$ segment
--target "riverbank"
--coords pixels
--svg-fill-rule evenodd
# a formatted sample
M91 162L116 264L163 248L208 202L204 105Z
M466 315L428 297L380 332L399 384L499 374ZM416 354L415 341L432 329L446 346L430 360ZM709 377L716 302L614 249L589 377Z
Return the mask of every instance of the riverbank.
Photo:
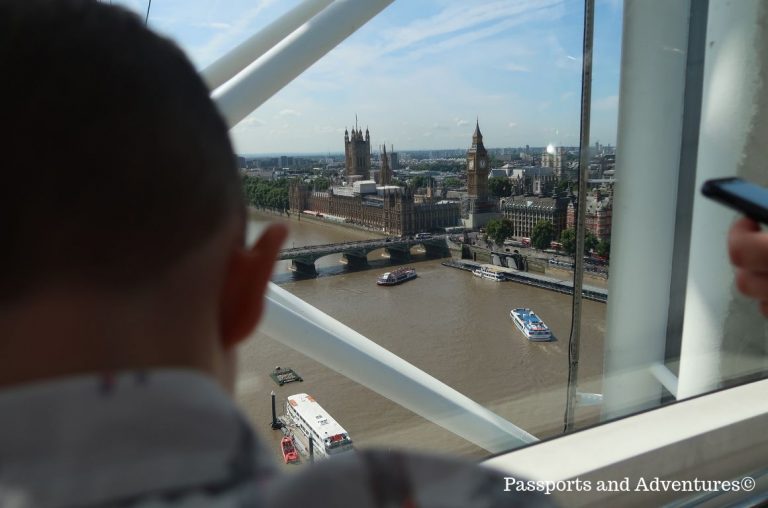
M514 269L465 260L453 260L442 262L443 266L455 268L471 272L478 268L486 266L493 266L495 271L502 273L506 278L506 280L539 288L551 290L561 293L571 295L573 294L573 280L556 278L549 276L519 271ZM603 303L607 303L608 295L607 289L595 287L588 284L584 284L582 290L582 294L584 298Z
M334 220L330 220L323 217L312 216L312 215L301 213L292 213L289 218L297 222L307 222L319 224L338 226L355 230L368 232L380 237L392 236L378 229L367 227L362 225Z
M280 262L274 273L282 287L497 414L543 439L561 433L567 375L572 299L568 295L523 284L494 283L441 265L446 259L420 259L412 261L420 277L406 284L390 287L376 286L376 269L389 270L390 261L377 252L368 257L373 270L353 271L340 263L340 255L329 255L315 261L320 275L309 279L294 278L288 261ZM280 408L288 396L301 392L310 394L347 430L360 448L371 446L440 452L479 460L488 453L321 364L314 359L258 333L241 347L237 394L242 408L257 426L277 461L282 462L280 447L281 432L270 430L270 392L275 391ZM579 390L601 394L606 305L585 300L582 309L582 335ZM262 223L277 221L289 225L290 233L286 246L313 245L361 240L374 236L370 232L319 221L298 221L293 215L266 214L256 220ZM531 307L548 324L556 340L545 343L530 343L508 318L511 307ZM276 365L289 366L300 373L305 382L278 386L269 376ZM599 408L583 407L576 412L580 427L593 423L599 416Z

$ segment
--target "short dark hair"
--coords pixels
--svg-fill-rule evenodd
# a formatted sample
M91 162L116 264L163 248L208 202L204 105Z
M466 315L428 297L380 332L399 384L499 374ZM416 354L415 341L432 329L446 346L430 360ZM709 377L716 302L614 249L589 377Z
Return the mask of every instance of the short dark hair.
M169 40L152 33L135 14L91 0L0 0L0 116L5 134L0 135L0 299L12 297L25 290L57 280L81 279L87 283L129 285L143 283L166 270L185 253L203 243L232 215L244 211L240 182L226 126L199 75L181 50Z

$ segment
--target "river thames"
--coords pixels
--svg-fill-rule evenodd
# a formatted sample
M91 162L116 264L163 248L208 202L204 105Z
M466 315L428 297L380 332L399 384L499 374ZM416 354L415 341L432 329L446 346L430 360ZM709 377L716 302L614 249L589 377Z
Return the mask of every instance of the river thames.
M416 251L410 265L417 270L419 278L396 287L377 287L375 278L391 266L381 250L369 254L370 269L348 272L339 253L317 261L319 277L299 280L290 271L290 261L279 262L272 281L426 372L540 438L555 436L562 431L568 361L567 354L571 315L571 296L512 282L496 282L475 277L469 272L443 266L440 259L427 259ZM276 391L279 413L287 395L309 392L349 433L357 447L374 447L416 449L481 458L489 453L292 349L256 332L241 348L237 401L278 456L279 433L270 429L269 391ZM606 304L584 300L583 308L579 391L599 393L603 361L603 344ZM266 215L256 217L257 221L283 221L291 228L285 248L371 238L381 235L342 226ZM537 344L528 341L509 319L509 309L520 306L532 308L549 325L556 340ZM305 381L278 386L268 376L277 365L295 369ZM576 419L583 425L595 422L600 410L594 408L579 408Z

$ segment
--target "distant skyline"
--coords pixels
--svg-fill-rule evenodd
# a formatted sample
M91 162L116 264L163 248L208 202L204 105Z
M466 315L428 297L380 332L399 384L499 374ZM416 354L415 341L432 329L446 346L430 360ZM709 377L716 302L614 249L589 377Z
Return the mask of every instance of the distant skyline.
M580 104L583 1L573 0L423 0L417 2L398 0L288 85L230 131L237 153L337 153L343 151L343 130L353 128L356 114L361 128L370 128L372 152L381 144L394 145L396 150L435 150L468 147L477 117L487 147L578 145ZM200 70L262 27L298 4L298 0L153 0L149 21L150 27L178 41ZM622 11L620 0L597 0L594 40L591 142L615 145L617 115ZM118 2L144 16L147 0L123 0Z

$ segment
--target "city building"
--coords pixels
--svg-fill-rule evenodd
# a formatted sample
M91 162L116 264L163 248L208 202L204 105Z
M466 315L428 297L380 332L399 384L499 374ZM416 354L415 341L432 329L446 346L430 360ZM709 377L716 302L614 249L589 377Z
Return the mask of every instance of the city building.
M370 142L370 136L367 127L364 135L356 126L350 134L346 129L344 135L345 151L346 175L348 180L355 180L351 177L358 177L358 179L366 180L370 178L371 161Z
M559 238L561 232L566 228L570 200L567 196L555 197L538 197L514 196L501 201L504 217L510 220L514 226L512 236L521 237L530 237L534 227L539 221L544 220L550 221L553 225L555 238Z
M437 230L458 225L460 216L458 203L432 200L423 200L419 203L415 202L413 194L407 189L394 186L377 187L372 191L363 187L358 193L348 187L333 187L325 192L313 192L305 185L296 181L289 187L289 202L291 211L297 213L308 211L339 219L346 223L383 231L388 234L401 235L409 235L424 231ZM365 184L373 181L363 181L356 184Z
M390 185L392 173L384 146L381 158L381 168L378 172L379 184L362 176L370 174L371 161L369 132L366 128L364 138L361 130L353 130L351 135L345 131L345 143L348 186L333 186L325 191L312 191L309 186L297 179L289 186L289 207L294 214L307 211L351 224L382 231L390 234L405 235L457 226L460 219L460 203L437 200L429 189L427 195L416 197L410 189ZM487 193L487 172L485 185Z
M542 154L541 162L541 166L544 167L552 168L555 176L558 179L565 179L569 178L566 151L565 147L560 146L556 147L551 147L551 153L548 146L548 152Z
M284 155L279 157L279 164L281 168L291 168L294 164L294 158L289 156L284 156Z
M498 216L495 203L489 199L488 182L490 167L488 153L483 144L483 138L479 128L479 119L472 137L472 143L466 154L467 164L467 195L462 204L462 219L464 227L474 229L482 227L490 220Z
M394 171L400 169L399 162L399 155L398 153L393 151L393 147L392 146L389 155L389 166L393 172Z
M489 160L487 151L484 147L478 121L473 135L472 144L467 153L468 196L481 206L488 202L488 186Z
M554 169L548 167L530 166L517 168L512 168L510 179L512 183L512 192L516 195L530 195L543 196L551 194L557 180Z
M611 193L601 189L596 189L587 195L585 218L585 229L593 234L599 240L603 240L610 239L611 234L612 216L612 205L613 197ZM571 229L575 229L575 225L577 200L572 201L568 204L567 213L567 227Z

